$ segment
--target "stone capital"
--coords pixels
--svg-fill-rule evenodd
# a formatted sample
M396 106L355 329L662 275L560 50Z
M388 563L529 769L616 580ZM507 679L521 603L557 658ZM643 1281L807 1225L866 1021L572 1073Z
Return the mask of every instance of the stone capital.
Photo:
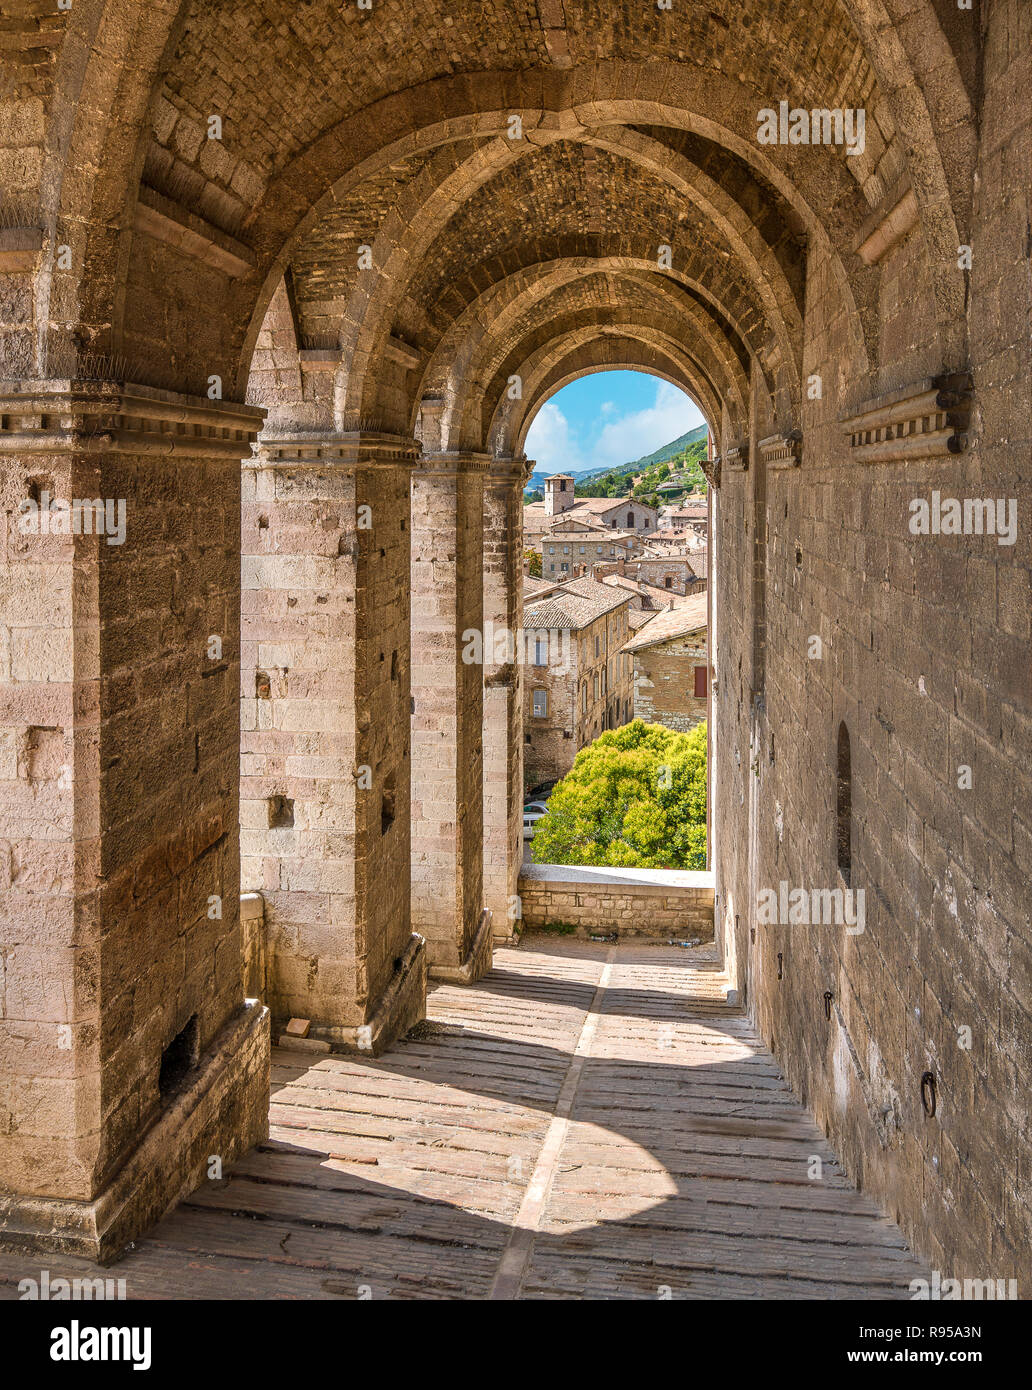
M533 471L534 463L521 455L516 456L506 455L492 457L487 467L487 481L492 484L513 487L518 487L522 490Z
M424 454L417 459L415 465L415 473L429 476L448 477L483 474L487 471L490 461L488 454L470 450L460 450Z

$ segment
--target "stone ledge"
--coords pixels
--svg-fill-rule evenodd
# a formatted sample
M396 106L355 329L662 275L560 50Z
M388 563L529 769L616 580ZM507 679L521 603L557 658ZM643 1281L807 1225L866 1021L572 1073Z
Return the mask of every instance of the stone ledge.
M664 870L641 868L614 868L602 866L574 866L547 864L523 864L520 874L520 885L535 883L576 886L579 891L592 886L600 889L629 887L645 893L653 891L665 896L673 889L678 892L689 890L714 891L714 874L710 871Z
M425 1016L427 977L426 942L420 934L412 933L399 969L395 971L368 1022L359 1025L341 1026L313 1024L309 1033L312 1039L328 1042L334 1051L356 1051L376 1057Z
M430 965L430 978L434 981L444 983L469 984L477 980L491 968L493 939L492 913L485 908L481 913L477 929L466 957L458 966L435 964Z
M270 1083L269 1011L257 1001L247 1000L216 1036L211 1047L160 1111L109 1185L91 1202L36 1196L0 1196L0 1248L49 1251L78 1255L106 1264L118 1258L128 1243L148 1229L205 1179L209 1157L217 1154L225 1167L268 1135Z

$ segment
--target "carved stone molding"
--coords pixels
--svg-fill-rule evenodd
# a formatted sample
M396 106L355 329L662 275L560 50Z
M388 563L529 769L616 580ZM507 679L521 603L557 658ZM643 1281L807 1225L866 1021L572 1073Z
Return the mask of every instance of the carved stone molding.
M966 432L970 418L972 382L968 373L949 373L925 380L865 402L857 412L841 419L840 423L850 442L852 458L859 462L875 463L962 453L966 447Z
M888 210L880 210L864 225L862 238L856 248L858 257L867 265L874 265L885 256L888 251L904 238L917 223L919 216L919 206L913 190L909 187L898 197L893 199Z
M249 453L267 413L264 409L235 402L196 397L142 385L116 382L53 379L0 383L0 451L7 453L117 452L185 457L210 457L222 454L240 459Z
M723 463L729 470L743 472L748 471L750 458L750 444L748 439L744 439L736 444L729 446L724 452L722 456Z
M533 461L528 461L525 456L496 456L490 457L487 469L487 481L498 485L517 487L522 491L533 470Z
M424 454L416 460L416 471L443 476L451 476L462 474L486 473L492 460L490 455L477 451L465 450L435 452L431 454Z
M700 460L700 464L710 488L719 488L721 481L721 470L722 466L721 455L716 455Z
M270 438L262 438L254 458L244 461L245 466L258 469L277 468L324 468L332 466L342 469L412 466L420 455L420 445L410 437L367 431L293 434Z
M794 430L785 435L776 434L759 441L758 448L765 465L770 469L782 469L799 467L801 463L802 433L798 430Z
M221 271L230 278L244 277L255 268L255 259L251 250L235 238L169 198L144 185L140 190L134 221L135 230Z

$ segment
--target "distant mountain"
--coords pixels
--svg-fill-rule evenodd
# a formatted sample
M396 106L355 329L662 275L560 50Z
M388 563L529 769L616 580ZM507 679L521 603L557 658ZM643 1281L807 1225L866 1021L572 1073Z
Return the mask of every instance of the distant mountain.
M596 468L566 468L561 470L573 476L578 484L589 483L609 473L622 473L630 470L641 471L650 466L659 464L673 458L691 444L705 440L708 433L708 425L702 424L649 454L636 460L619 465ZM547 471L535 471L526 485L526 491L543 490L544 480L558 470Z
M543 490L544 480L558 471L565 472L580 481L584 481L597 470L583 468L567 467L560 470L535 471L531 476L525 487L525 491Z

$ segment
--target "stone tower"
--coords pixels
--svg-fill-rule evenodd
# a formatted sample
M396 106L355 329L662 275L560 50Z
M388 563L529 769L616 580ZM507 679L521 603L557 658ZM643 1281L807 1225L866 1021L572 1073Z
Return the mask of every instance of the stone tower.
M574 480L572 475L556 474L545 479L545 502L546 516L559 515L573 506L575 501L574 490Z

